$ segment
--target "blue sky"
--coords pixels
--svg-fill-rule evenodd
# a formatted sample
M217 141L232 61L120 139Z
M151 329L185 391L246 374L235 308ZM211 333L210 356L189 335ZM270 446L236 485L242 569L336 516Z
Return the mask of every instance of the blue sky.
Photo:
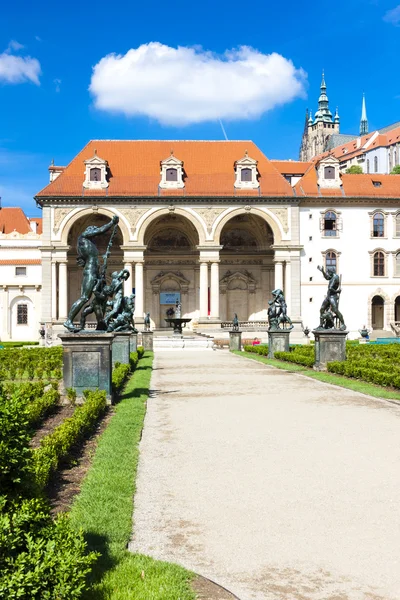
M94 5L73 1L63 4L44 1L38 3L15 1L2 6L0 41L0 191L3 206L22 206L29 215L39 215L32 198L48 181L48 165L53 157L56 164L66 165L91 138L130 139L223 139L220 117L229 139L252 139L271 158L297 158L306 107L316 111L322 68L325 72L331 111L339 106L342 133L358 133L362 93L366 94L370 130L400 120L400 83L396 74L400 42L400 3L383 0L350 0L346 3L324 3L308 6L298 2L245 4L236 0L185 2L178 0L171 6L158 1L106 3L100 0Z

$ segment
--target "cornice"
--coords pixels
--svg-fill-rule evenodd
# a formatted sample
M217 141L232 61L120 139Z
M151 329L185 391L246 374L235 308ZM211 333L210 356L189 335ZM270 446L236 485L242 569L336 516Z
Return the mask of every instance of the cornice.
M133 204L137 206L142 205L167 204L178 204L193 205L191 204L207 205L211 202L214 204L234 204L291 205L298 206L302 197L288 196L283 197L249 196L210 196L205 197L203 196L183 196L179 197L167 196L128 197L124 196L103 196L99 197L93 196L88 197L80 196L56 197L35 197L34 199L40 207L52 205L94 205L92 204L109 206L113 204Z

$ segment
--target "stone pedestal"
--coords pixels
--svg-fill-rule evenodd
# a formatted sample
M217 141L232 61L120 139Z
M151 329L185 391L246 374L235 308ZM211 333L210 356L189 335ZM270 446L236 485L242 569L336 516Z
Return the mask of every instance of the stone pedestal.
M346 361L346 338L349 332L333 329L331 330L312 330L315 338L315 360L314 369L320 371L327 370L326 366L328 362L339 361Z
M284 352L289 352L290 348L289 338L291 330L281 330L277 331L268 331L268 359L274 359L274 353L279 351Z
M242 331L229 331L229 349L230 351L235 350L241 351L242 347L241 342Z
M142 337L143 347L145 351L153 351L153 332L151 331L142 331Z
M111 405L112 399L112 395L111 374L112 370L111 357L111 347L113 342L114 334L93 331L93 333L89 332L71 333L62 333L58 336L61 340L63 348L63 377L64 393L66 388L71 387L75 389L77 394L78 399L82 398L84 389L94 390L98 389L106 391L107 402Z
M136 333L132 333L131 331L129 339L130 343L130 352L136 352L138 343L137 345L138 334Z
M114 367L116 362L123 364L129 364L130 344L130 338L131 332L127 331L128 332L115 332L113 341L112 346L112 367Z

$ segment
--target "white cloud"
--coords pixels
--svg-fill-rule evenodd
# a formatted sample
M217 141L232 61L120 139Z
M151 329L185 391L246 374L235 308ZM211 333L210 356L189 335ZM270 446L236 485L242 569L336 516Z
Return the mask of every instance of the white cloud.
M62 80L57 78L53 80L53 82L55 85L55 90L57 93L60 92L60 88L62 81Z
M13 84L20 83L27 81L30 81L40 86L39 77L41 73L41 67L38 60L29 56L24 57L12 55L10 50L16 50L16 44L21 48L23 47L17 42L10 42L8 49L0 55L0 82L4 82Z
M184 47L172 48L157 42L152 42L130 50L124 55L109 54L100 60L93 70L90 86L96 108L106 111L121 113L130 116L147 116L167 125L185 125L219 119L235 120L255 118L279 105L289 102L297 97L305 95L304 86L306 75L302 69L296 69L291 61L276 53L264 54L252 48L244 46L234 50L226 51L222 57L198 48Z
M17 51L24 48L24 46L15 40L11 40L8 46L8 51Z
M384 16L383 15L383 20L396 26L400 26L400 5L397 5L396 7L386 12Z

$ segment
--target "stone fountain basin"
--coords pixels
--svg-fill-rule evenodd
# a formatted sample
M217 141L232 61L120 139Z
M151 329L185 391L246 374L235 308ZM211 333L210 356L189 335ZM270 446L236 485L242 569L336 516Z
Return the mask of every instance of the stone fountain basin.
M189 318L166 318L165 321L172 327L174 327L174 333L177 333L182 334L182 326L186 328L186 323L190 322L193 319Z

